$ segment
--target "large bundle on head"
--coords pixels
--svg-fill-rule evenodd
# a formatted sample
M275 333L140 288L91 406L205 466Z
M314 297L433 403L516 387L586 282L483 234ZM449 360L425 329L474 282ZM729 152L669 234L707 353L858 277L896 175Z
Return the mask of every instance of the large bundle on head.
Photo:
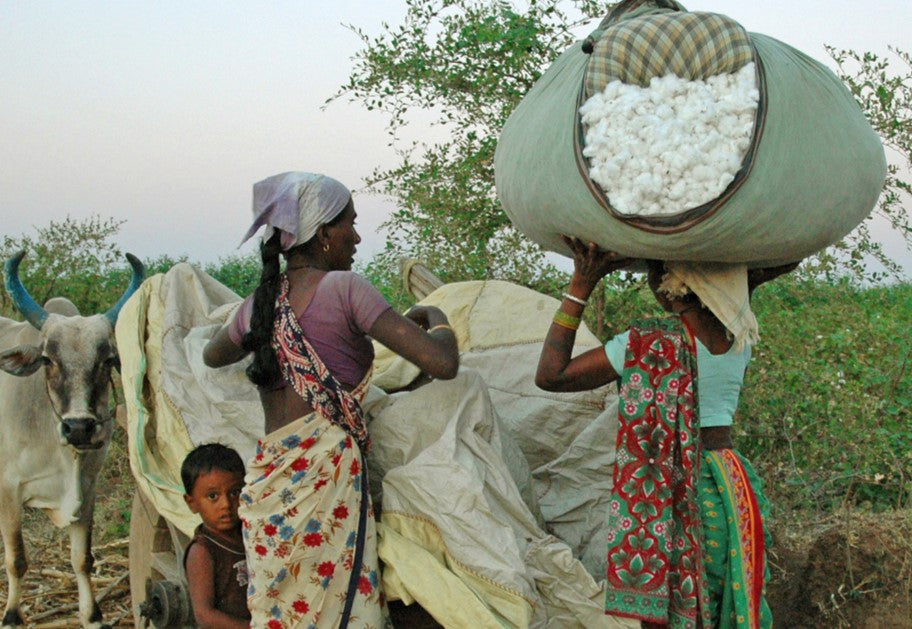
M495 155L496 192L513 223L530 238L550 250L566 252L559 234L576 236L632 257L746 263L754 267L796 261L840 240L869 214L879 195L887 171L882 144L845 86L830 70L788 45L760 34L748 33L732 19L717 14L688 12L673 0L628 0L617 5L590 36L561 55L524 98L504 126Z

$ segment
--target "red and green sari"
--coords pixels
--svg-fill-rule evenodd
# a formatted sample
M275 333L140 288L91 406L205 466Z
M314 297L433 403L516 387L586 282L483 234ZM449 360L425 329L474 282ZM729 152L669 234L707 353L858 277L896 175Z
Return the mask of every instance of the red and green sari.
M752 627L770 626L771 618L763 600L764 566L764 538L758 498L751 486L756 477L734 450L701 452L698 407L696 344L693 336L678 317L642 321L631 327L619 389L619 427L613 492L609 507L610 523L606 604L606 613L677 627L737 626ZM734 523L708 537L703 530L714 516Z
M761 482L749 462L733 449L709 450L703 453L699 486L700 512L704 538L704 561L709 595L711 627L772 627L772 615L764 597L764 586L769 577L769 569L765 562L766 536L762 523L768 514L768 503L763 495Z

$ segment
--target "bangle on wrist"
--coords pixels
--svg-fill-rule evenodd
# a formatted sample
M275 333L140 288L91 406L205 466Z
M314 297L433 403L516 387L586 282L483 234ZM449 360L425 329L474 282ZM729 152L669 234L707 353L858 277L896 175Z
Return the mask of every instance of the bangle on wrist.
M455 335L455 333L451 326L447 324L439 324L432 327L428 330L428 334L429 334L438 330L447 330Z
M553 323L565 328L575 331L578 329L581 322L581 318L572 316L560 310L557 310L553 318Z
M562 298L566 299L585 307L588 305L588 301L584 299L577 297L567 292L562 293Z

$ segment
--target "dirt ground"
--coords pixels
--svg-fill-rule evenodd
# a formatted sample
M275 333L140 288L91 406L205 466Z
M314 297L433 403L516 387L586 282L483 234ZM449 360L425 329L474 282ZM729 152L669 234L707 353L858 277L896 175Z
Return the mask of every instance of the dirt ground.
M853 627L863 629L912 628L912 510L886 514L872 514L846 510L821 521L795 520L787 522L772 521L773 546L769 554L771 573L768 596L777 627L801 629ZM110 451L107 466L101 479L95 519L95 590L106 622L117 627L134 627L130 601L128 546L130 507L134 490L122 442L115 441ZM78 627L76 585L70 569L67 535L53 527L42 513L30 511L26 517L24 530L30 566L24 585L22 610L30 627L43 628ZM413 629L429 629L436 626L420 609L394 604L392 610L398 626ZM0 600L6 601L6 574L0 575Z
M69 561L69 545L67 535L53 527L42 513L32 512L25 517L24 534L29 565L24 584L21 608L28 626L43 629L70 627L79 627L77 587ZM94 545L95 565L93 583L106 622L116 627L134 627L130 600L128 550L128 540L124 538ZM5 606L8 591L5 569L0 577L0 598Z
M773 522L774 545L770 553L771 579L767 594L776 626L794 628L852 627L861 629L912 628L912 510L886 514L875 514L844 511L823 522L796 522L787 527Z

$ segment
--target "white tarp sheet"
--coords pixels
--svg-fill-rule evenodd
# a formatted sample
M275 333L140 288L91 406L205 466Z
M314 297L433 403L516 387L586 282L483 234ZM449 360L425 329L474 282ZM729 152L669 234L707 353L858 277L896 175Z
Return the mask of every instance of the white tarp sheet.
M453 381L436 381L412 391L389 394L373 385L366 404L374 447L369 457L372 491L381 511L379 552L384 564L383 582L389 598L418 602L446 627L635 627L638 623L604 615L605 514L613 464L617 401L613 387L575 394L548 394L535 388L533 377L543 339L558 301L513 284L491 281L444 285L422 302L440 306L448 315L460 341L461 370ZM185 507L178 469L185 453L196 444L219 440L249 457L262 430L262 413L256 391L243 374L246 362L217 370L205 368L200 355L207 340L237 307L240 298L198 269L182 263L164 275L150 277L121 310L116 330L127 409L131 468L139 488L165 518L189 535L198 521ZM415 367L378 345L374 381L391 391L403 387L418 374ZM598 339L581 328L576 351L595 347Z

